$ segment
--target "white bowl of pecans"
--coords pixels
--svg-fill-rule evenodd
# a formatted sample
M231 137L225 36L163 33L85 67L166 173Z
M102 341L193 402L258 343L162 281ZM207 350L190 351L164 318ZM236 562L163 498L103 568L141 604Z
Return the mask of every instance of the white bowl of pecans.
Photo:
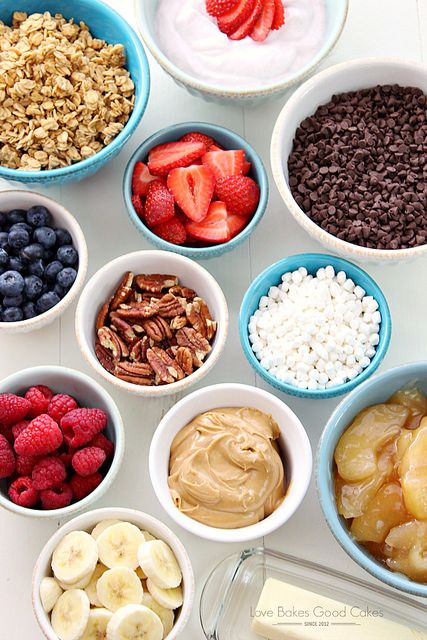
M220 286L207 270L186 257L173 253L153 250L130 253L117 258L100 269L85 286L76 311L76 335L83 356L98 374L115 386L135 395L153 397L179 393L202 379L217 362L225 346L228 328L228 310L226 300Z

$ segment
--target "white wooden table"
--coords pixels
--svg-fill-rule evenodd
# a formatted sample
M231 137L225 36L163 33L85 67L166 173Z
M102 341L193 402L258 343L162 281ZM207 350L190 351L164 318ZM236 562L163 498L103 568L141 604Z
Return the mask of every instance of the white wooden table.
M194 120L220 123L243 135L260 152L269 170L269 141L275 120L284 102L283 98L255 108L245 108L215 105L193 97L178 86L150 59L152 78L151 95L147 111L137 131L120 156L92 178L80 183L50 189L45 192L59 200L75 214L83 228L89 246L89 275L117 255L151 247L133 228L126 213L121 190L123 172L129 156L142 141L157 130L176 122ZM165 514L153 493L148 474L148 453L151 437L160 419L178 398L173 397L162 400L141 400L109 388L123 416L128 444L122 468L113 486L96 506L114 506L133 507L150 513L162 519L180 535L190 554L196 575L197 591L192 619L184 635L187 640L203 638L198 615L199 594L207 575L218 561L239 549L238 545L216 544L197 539L174 525ZM233 252L205 263L206 268L218 279L227 298L231 316L230 331L227 346L220 362L202 384L233 381L264 386L247 363L238 341L237 316L242 297L251 280L271 263L287 255L319 249L286 212L272 179L271 196L266 216L250 240ZM396 56L427 62L427 0L351 0L348 21L341 39L324 66L355 58L375 55ZM0 514L0 640L34 640L43 637L32 614L30 591L33 565L41 548L47 539L61 523L53 520L43 521L21 518L3 510ZM427 264L425 260L396 267L368 269L388 297L394 323L394 332L390 348L382 369L427 356L427 303L425 279ZM82 358L74 336L74 310L73 306L59 321L38 333L0 338L0 378L21 368L42 364L59 364L92 373ZM332 538L323 521L313 481L305 501L291 521L264 541L268 546L370 579L346 555ZM315 451L322 428L338 400L322 401L301 400L281 395L282 399L296 411L306 428ZM133 0L108 0L112 5L133 23Z

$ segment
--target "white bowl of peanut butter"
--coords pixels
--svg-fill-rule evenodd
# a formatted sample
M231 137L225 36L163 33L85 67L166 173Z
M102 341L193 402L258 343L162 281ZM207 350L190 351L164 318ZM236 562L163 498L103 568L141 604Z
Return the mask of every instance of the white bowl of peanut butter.
M220 542L242 542L262 537L278 529L292 516L304 498L310 481L312 469L312 453L308 437L303 426L293 411L277 397L268 392L248 385L226 383L206 387L190 394L177 403L162 419L153 438L150 450L149 465L151 481L158 499L165 510L176 523L197 536Z

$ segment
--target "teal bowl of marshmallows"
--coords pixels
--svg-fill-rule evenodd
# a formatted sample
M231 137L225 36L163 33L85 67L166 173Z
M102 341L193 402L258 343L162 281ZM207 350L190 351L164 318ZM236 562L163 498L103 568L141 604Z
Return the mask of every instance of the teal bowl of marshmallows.
M376 370L385 356L390 342L392 327L390 311L385 297L377 283L361 268L343 259L326 254L306 253L287 257L268 267L251 284L242 301L239 318L239 333L244 354L258 375L273 387L285 393L303 398L324 399L346 394L370 377Z
M145 112L150 92L150 74L148 60L140 39L127 21L101 0L3 0L0 4L0 20L7 26L2 32L3 41L13 37L17 51L20 46L24 52L14 63L18 72L25 70L25 75L19 77L12 68L7 79L6 98L12 99L24 113L10 130L0 116L0 128L2 132L0 154L0 177L8 180L41 185L60 184L79 180L91 176L118 154L134 132ZM31 50L35 60L43 60L46 70L41 85L33 67L28 61ZM55 14L61 14L69 24L63 23Z

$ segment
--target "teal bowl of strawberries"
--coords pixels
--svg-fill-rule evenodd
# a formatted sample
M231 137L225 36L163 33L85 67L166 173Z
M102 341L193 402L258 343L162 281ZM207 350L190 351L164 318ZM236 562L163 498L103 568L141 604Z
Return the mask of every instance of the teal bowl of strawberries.
M204 259L219 256L235 248L248 238L260 221L266 209L269 191L267 174L261 159L254 149L239 135L219 125L197 122L188 122L174 125L157 132L140 145L128 162L123 180L123 193L129 215L134 225L152 244L161 249L173 251L194 259Z

